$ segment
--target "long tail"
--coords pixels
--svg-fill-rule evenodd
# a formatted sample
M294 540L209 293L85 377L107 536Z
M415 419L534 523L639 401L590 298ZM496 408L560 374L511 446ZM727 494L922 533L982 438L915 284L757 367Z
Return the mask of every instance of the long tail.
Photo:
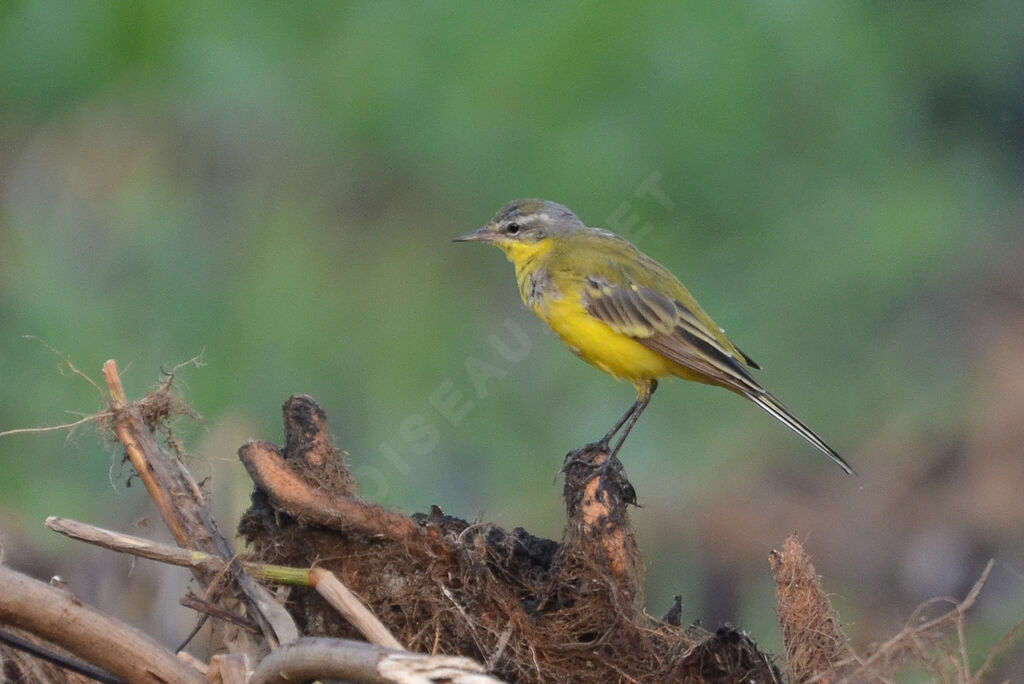
M855 474L854 470L838 453L798 419L783 405L771 395L767 393L744 392L746 396L764 410L787 426L817 448L826 454L848 474Z

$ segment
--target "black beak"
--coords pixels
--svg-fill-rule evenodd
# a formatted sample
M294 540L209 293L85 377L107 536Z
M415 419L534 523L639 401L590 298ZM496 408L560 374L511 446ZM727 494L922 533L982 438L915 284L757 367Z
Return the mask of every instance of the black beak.
M497 234L492 231L490 225L486 225L479 228L466 232L452 239L453 242L467 242L472 241L489 242L493 242Z

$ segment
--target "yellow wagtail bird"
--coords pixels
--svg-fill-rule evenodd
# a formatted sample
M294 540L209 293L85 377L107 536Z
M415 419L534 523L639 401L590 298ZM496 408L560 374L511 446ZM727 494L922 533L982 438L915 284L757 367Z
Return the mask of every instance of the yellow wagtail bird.
M606 464L612 462L655 391L658 378L673 376L723 387L748 398L834 460L846 473L854 473L848 463L755 380L749 371L761 368L737 348L671 272L621 237L607 230L588 227L564 205L539 199L521 199L504 206L487 225L454 238L456 242L471 241L492 243L501 248L514 265L522 300L559 335L565 344L579 357L616 378L630 381L636 388L637 400L601 440L583 449L597 448L609 454ZM609 452L610 442L621 431L621 437Z

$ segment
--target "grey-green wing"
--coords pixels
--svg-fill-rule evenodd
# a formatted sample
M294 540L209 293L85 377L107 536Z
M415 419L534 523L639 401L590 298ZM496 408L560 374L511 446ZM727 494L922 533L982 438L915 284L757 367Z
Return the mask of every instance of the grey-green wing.
M640 343L706 378L710 382L744 393L764 392L763 388L752 377L744 364L745 358L738 358L722 344L701 318L682 303L652 288L632 283L618 285L601 276L587 276L584 281L584 304L588 312L617 331L635 339Z
M854 472L846 461L752 377L748 369L760 367L729 341L683 286L662 266L626 243L637 258L625 265L613 250L597 272L585 276L583 282L583 301L588 312L617 331L633 338L645 346L706 378L708 382L726 387L745 396L827 455L849 474Z

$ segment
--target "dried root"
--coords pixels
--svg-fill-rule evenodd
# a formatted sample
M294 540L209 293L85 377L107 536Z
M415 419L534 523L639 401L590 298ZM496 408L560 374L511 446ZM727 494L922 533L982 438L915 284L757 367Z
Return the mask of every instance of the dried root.
M307 396L294 396L284 407L286 443L283 449L264 442L249 442L238 453L259 488L240 528L260 561L299 566L315 564L333 572L368 605L403 645L414 651L464 655L486 664L492 673L512 681L635 682L688 681L779 682L777 670L747 637L728 629L714 635L650 619L642 610L642 566L626 507L633 493L621 472L592 478L593 468L602 464L607 454L596 452L577 457L567 466L565 492L568 517L561 542L538 538L519 528L509 532L487 523L472 523L447 516L436 506L429 514L409 517L361 499L340 450L332 445L323 411ZM314 592L296 588L287 605L305 634L355 638L352 628Z

